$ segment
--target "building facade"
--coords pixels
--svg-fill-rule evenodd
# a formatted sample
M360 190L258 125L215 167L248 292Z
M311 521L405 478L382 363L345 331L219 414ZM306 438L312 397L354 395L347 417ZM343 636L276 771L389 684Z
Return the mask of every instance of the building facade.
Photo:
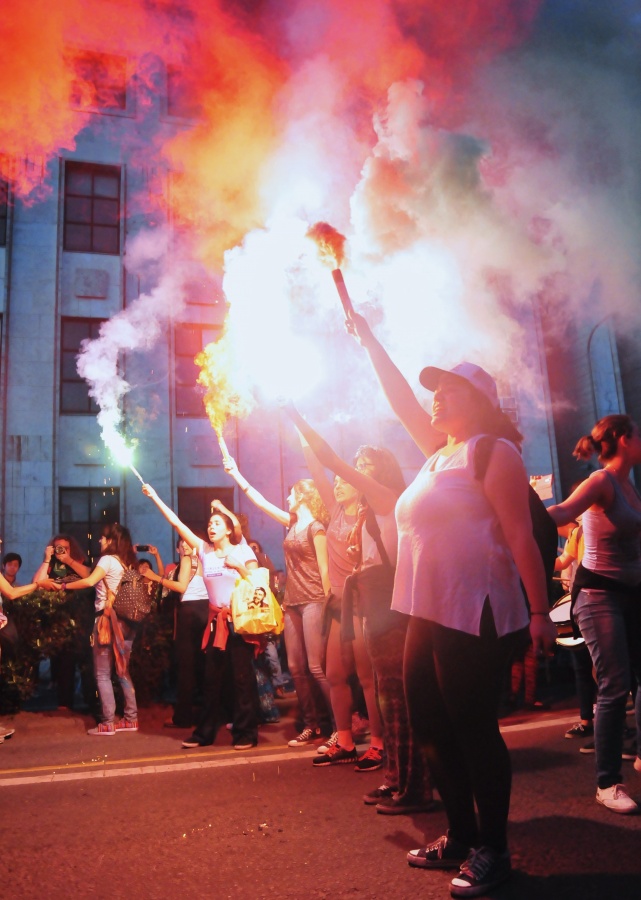
M125 249L137 233L174 223L153 192L171 176L152 151L141 153L150 132L178 133L193 114L173 72L159 68L156 90L140 105L135 85L127 81L125 60L119 82L117 65L102 65L101 54L87 52L83 64L96 88L93 109L78 109L79 124L75 147L48 161L28 160L20 164L34 169L42 187L36 200L20 200L6 183L0 184L0 526L5 551L19 551L24 558L23 583L36 570L50 536L59 531L75 534L88 554L95 555L101 523L118 520L129 526L135 542L158 545L166 562L174 556L174 535L140 488L134 473L114 463L102 442L96 419L97 408L75 366L82 341L97 337L100 326L152 287L129 269ZM213 496L249 516L252 534L280 566L283 530L252 507L223 471L220 453L197 387L194 355L220 334L226 311L225 299L207 288L191 291L179 315L150 351L122 354L121 371L132 387L124 402L125 420L139 438L135 466L191 527L204 528ZM536 390L526 398L508 385L502 385L502 404L516 417L526 437L524 456L530 474L554 474L556 500L587 470L571 460L573 443L603 414L626 410L641 421L641 334L617 334L615 321L598 315L567 324L559 334L553 307L534 304L525 325L531 338L529 368L536 373ZM263 409L229 426L226 438L245 476L272 501L284 505L290 484L307 473L294 434L277 409ZM392 418L372 417L365 410L345 424L328 424L325 432L339 452L348 456L362 442L387 445L395 449L409 481L423 460ZM316 411L316 422L330 422L333 408L340 408L340 377L337 373Z

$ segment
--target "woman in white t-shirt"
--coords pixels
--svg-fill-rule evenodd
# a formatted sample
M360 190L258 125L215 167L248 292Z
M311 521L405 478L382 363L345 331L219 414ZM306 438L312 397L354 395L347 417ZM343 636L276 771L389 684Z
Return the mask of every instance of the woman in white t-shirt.
M161 576L150 570L144 573L144 577L179 595L175 610L175 625L174 646L176 665L176 701L172 716L163 725L169 728L190 728L195 725L194 696L196 687L202 688L204 673L204 659L201 652L203 633L209 621L209 600L201 563L196 549L190 547L186 541L179 539L176 545L181 561L170 577Z
M88 577L65 584L66 591L95 587L95 607L96 617L92 638L95 677L102 708L102 721L94 728L88 730L89 735L106 736L121 732L138 732L138 720L135 690L129 671L129 661L132 647L137 631L137 626L122 620L120 624L124 639L126 671L118 676L125 700L123 717L118 723L114 722L116 706L112 681L114 658L112 645L100 645L97 638L97 623L105 608L107 597L107 588L116 593L125 569L136 566L137 559L133 547L129 530L118 523L106 525L100 538L101 555L96 566Z
M203 648L206 652L205 677L205 692L202 715L192 736L183 742L182 746L187 749L210 745L214 743L222 712L223 685L227 656L230 660L234 685L234 707L232 729L232 737L235 749L246 750L256 746L259 704L256 681L253 665L254 645L230 630L225 642L217 631L218 623L229 619L230 600L238 575L246 576L249 570L258 566L255 554L239 534L238 523L230 518L229 511L223 512L224 507L214 501L214 511L209 520L206 541L195 535L159 497L150 485L143 485L142 492L152 500L185 541L197 551L209 600L209 621L203 639Z

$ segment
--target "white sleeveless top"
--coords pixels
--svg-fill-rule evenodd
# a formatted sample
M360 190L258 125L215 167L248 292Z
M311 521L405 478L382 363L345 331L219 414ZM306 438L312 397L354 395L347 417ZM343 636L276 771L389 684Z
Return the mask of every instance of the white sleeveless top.
M517 570L497 517L474 473L474 450L481 435L477 435L463 444L449 457L432 456L397 502L396 513L399 539L397 566L392 608L473 635L479 635L481 616L486 597L490 602L498 637L528 626L529 617ZM517 454L514 444L504 441Z

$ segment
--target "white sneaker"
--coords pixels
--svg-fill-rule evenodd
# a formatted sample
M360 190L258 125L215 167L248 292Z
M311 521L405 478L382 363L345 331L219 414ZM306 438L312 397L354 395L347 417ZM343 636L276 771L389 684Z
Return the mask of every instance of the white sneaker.
M9 738L15 733L15 729L6 727L0 724L0 743Z
M305 746L315 741L318 737L320 733L319 729L313 729L310 727L305 727L296 737L288 741L288 746L296 748Z
M627 793L623 784L616 784L607 788L597 788L596 800L607 808L614 812L625 814L635 813L639 811L638 805Z
M337 745L338 741L338 737L337 732L334 732L326 741L317 748L317 754L325 754L331 748Z

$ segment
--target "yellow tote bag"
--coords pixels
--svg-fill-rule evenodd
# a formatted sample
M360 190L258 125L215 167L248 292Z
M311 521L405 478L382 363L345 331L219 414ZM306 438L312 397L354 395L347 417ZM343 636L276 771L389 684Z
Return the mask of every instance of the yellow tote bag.
M242 635L280 634L283 630L284 624L283 613L269 586L269 570L265 568L249 569L248 578L237 578L231 599L231 610L233 627L235 632Z

